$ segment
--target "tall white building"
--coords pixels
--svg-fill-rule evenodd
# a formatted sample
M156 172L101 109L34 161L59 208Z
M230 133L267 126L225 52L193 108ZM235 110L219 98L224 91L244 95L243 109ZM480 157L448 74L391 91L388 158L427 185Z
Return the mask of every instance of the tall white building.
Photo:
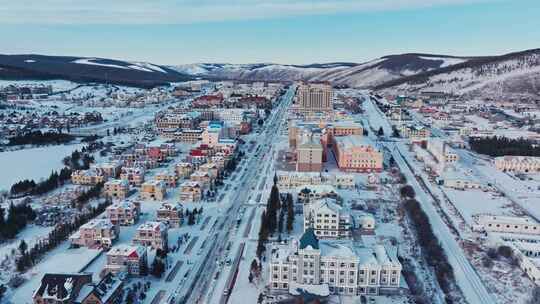
M395 291L400 287L400 279L402 267L395 254L390 252L384 245L376 245L372 248L355 246L352 241L319 241L315 234L310 227L298 241L294 241L289 245L274 245L270 262L270 288L274 290L288 290L300 287L307 289L315 286L321 289L328 289L330 293L347 295L376 294Z
M338 205L335 199L326 197L304 204L304 231L308 231L310 228L314 230L315 235L319 238L330 238L334 239L341 238L347 238L351 236L351 226L352 218L349 212L344 211L342 206Z

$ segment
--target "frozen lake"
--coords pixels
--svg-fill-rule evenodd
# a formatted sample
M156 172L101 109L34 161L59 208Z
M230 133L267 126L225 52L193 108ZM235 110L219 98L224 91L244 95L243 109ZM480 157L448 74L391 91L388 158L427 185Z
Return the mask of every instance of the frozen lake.
M65 145L49 146L15 151L3 152L0 153L0 190L9 190L12 184L23 179L33 179L37 181L44 178L48 177L52 170L58 170L63 167L62 160L64 157L70 155L74 150L83 148L84 144L73 144L71 145Z

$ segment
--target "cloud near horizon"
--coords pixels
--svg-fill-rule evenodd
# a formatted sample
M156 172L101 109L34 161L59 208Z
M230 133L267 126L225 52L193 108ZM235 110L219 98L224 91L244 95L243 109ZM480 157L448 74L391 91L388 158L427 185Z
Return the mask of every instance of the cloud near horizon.
M390 11L426 8L431 7L469 4L483 2L506 1L504 0L182 0L145 1L141 0L96 0L92 1L84 0L49 0L45 1L25 0L14 1L0 0L0 24L24 24L47 25L78 24L114 24L123 25L150 24L186 24L204 22L213 22L237 20L262 19L269 19L283 17L332 14L355 12Z

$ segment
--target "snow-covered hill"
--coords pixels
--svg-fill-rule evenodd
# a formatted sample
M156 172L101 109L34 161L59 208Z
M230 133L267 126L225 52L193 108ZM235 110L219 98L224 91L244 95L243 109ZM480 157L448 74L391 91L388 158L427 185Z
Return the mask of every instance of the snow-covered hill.
M54 79L67 80L82 83L109 83L121 85L145 87L153 87L170 83L188 80L192 79L192 77L167 67L144 62L134 62L110 59L89 57L55 56L51 56L28 54L26 55L0 55L0 79L15 80L56 80Z
M407 91L411 92L430 91L442 91L458 95L477 96L488 98L512 98L529 97L538 98L540 94L540 48L526 51L497 56L478 58L446 67L387 82L375 88L390 92Z
M320 64L302 65L258 64L246 64L242 65L226 64L211 64L207 63L183 65L170 67L180 72L192 75L226 79L292 81L298 80L315 81L329 81L335 84L343 84L356 87L366 88L379 85L388 81L467 61L470 58L423 54L403 54L387 56L364 63L359 63L340 62Z

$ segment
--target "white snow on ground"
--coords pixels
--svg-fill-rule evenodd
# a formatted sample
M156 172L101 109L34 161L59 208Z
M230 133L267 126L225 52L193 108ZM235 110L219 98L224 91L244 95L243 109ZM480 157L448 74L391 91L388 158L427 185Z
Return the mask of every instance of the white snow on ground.
M73 61L73 63L91 65L95 65L99 66L116 68L123 69L129 69L128 67L117 65L111 64L107 64L95 62L91 61L94 60L99 60L96 58L80 58L82 59L77 59Z
M145 70L161 72L162 73L167 73L167 71L156 65L144 62L133 62L134 65L145 69ZM133 69L133 66L129 66L132 67Z
M12 85L17 86L31 86L46 85L44 86L50 85L53 87L53 91L62 91L71 89L77 86L78 84L70 81L62 80L42 80L38 81L26 80L0 80L0 87L4 87Z
M442 60L443 62L443 64L439 67L444 67L460 63L467 61L466 59L458 58L440 57L433 57L419 56L419 58L427 60Z
M129 65L128 67L132 69L138 70L146 72L153 72L152 70L142 67L141 67L137 65Z
M13 296L11 300L13 303L20 304L32 303L31 294L39 287L42 276L46 273L56 273L60 272L65 273L79 272L91 261L97 257L101 252L101 250L89 249L84 247L76 249L67 249L66 244L51 252L44 261L35 266L29 274L30 279L20 287L14 291Z
M83 148L84 144L73 144L69 145L61 145L41 147L14 151L0 152L0 166L2 173L0 176L0 190L8 190L14 183L24 179L32 179L39 181L40 179L48 177L52 170L60 170L63 166L62 161L64 157L70 155L74 150Z

